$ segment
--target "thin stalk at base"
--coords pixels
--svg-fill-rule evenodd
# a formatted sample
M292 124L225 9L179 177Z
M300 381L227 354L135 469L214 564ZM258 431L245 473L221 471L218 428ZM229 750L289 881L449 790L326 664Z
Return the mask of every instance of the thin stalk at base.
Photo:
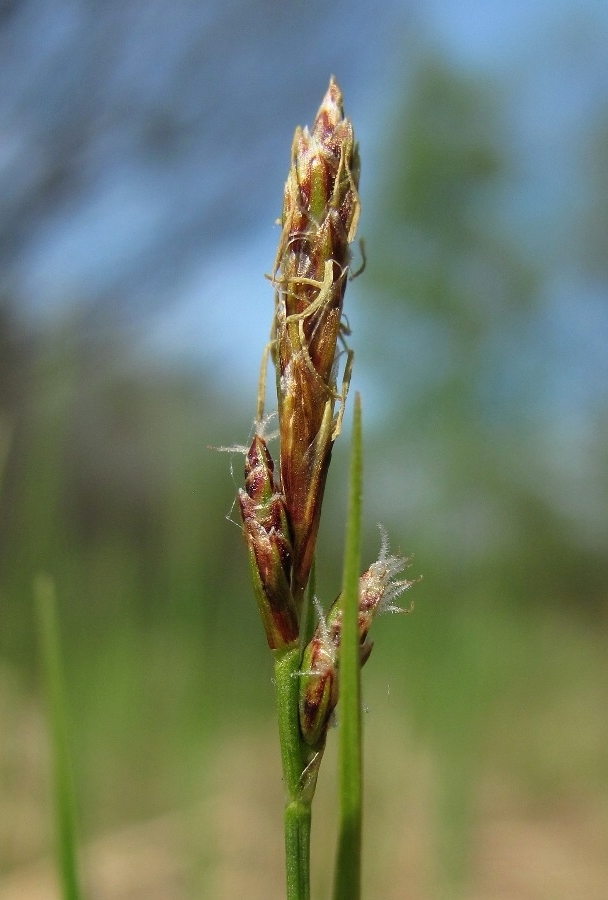
M287 900L309 900L310 894L310 845L311 823L311 802L294 800L287 803L284 817L285 833L287 891Z
M287 886L287 900L310 900L310 853L311 805L321 753L313 753L301 738L298 709L300 653L299 646L288 649L275 652L275 679L277 698L278 720L284 782L286 791L285 823L285 839Z

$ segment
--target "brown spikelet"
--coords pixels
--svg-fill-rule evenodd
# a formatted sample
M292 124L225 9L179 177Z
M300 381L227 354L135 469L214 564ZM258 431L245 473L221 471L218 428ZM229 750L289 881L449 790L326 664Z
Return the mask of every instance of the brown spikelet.
M339 697L339 676L343 610L341 594L334 602L325 617L316 602L320 622L304 651L301 675L299 705L300 725L303 736L307 743L315 747L323 745L328 724ZM359 596L358 625L360 665L364 665L372 652L373 644L368 635L375 616L384 612L408 612L396 605L395 600L415 582L394 577L408 565L409 559L389 554L387 534L382 530L382 542L379 557L359 578Z
M274 465L265 441L261 436L256 434L247 454L245 469L245 490L239 490L238 499L243 522L243 530L249 553L253 584L259 608L270 649L278 649L290 645L298 639L298 619L295 604L290 590L291 548L287 518L283 498L276 490L274 483Z
M292 162L285 189L281 237L275 269L276 298L274 359L276 364L281 451L280 472L282 489L291 530L293 559L292 592L299 603L312 565L326 478L334 440L339 430L349 375L345 375L342 393L338 392L336 376L339 338L342 332L342 307L350 260L350 244L354 238L360 210L358 193L359 159L351 122L343 115L341 91L332 79L311 131L297 128L292 149ZM336 402L341 403L336 416Z

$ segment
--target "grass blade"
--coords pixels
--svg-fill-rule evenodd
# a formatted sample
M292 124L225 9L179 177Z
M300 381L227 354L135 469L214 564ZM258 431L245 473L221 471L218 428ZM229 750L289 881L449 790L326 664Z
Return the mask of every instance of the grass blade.
M34 589L42 666L47 695L54 779L57 854L60 881L64 900L81 900L78 878L76 852L74 801L68 743L68 731L64 695L64 687L53 580L48 576L41 575L35 580Z
M358 623L359 577L361 546L362 487L362 431L360 398L357 393L355 400L349 495L349 502L343 580L343 613L340 652L340 718L339 741L339 777L340 823L334 887L334 900L356 900L360 897L362 810L362 747L360 665Z

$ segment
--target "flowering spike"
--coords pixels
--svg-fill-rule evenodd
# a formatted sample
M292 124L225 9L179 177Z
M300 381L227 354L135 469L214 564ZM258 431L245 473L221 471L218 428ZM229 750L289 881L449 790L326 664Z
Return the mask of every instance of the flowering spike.
M299 606L313 560L325 483L334 440L340 428L341 412L334 414L336 401L344 404L348 383L339 394L336 381L339 338L343 335L342 306L350 259L350 244L354 238L360 211L358 192L359 158L351 123L343 114L341 93L333 78L311 130L298 128L294 138L291 167L285 187L282 230L273 279L277 288L273 354L277 369L278 404L281 445L281 481L293 542L292 592Z
M416 580L396 579L395 576L404 570L409 563L409 558L389 554L388 538L386 531L380 526L381 536L381 547L379 557L360 578L359 585L359 632L362 642L366 639L374 617L385 612L406 612L394 602L400 595L414 584Z
M274 483L274 464L264 439L256 433L246 457L245 474L245 490L239 490L238 498L243 522L243 530L248 549L255 593L270 649L278 649L292 644L298 639L298 621L296 607L290 590L291 548L287 518L282 495L276 491Z
M339 656L342 626L342 595L339 595L324 618L318 604L319 623L311 640L305 649L302 663L299 708L301 731L307 743L314 747L322 746L330 719L338 699L339 687ZM360 665L364 665L371 653L373 644L368 635L374 616L386 612L405 612L393 601L415 582L404 580L396 580L394 576L401 572L408 563L407 559L389 554L388 539L385 531L381 528L382 540L379 557L359 579L359 604L358 627L360 646Z

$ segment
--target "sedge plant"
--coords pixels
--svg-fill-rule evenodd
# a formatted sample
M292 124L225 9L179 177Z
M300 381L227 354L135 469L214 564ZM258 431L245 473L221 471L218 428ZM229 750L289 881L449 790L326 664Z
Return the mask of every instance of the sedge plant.
M384 531L379 558L360 576L362 481L361 405L358 395L355 402L347 529L342 591L326 613L314 593L314 559L325 486L333 447L341 430L354 356L345 341L350 332L343 314L344 294L351 272L351 251L360 215L359 185L360 159L351 121L344 117L341 92L333 77L311 129L296 129L284 197L279 245L271 280L276 291L271 340L263 356L254 433L245 453L245 485L238 495L255 596L274 664L283 777L286 792L285 829L287 900L307 900L310 896L310 852L311 808L330 723L340 698L339 780L340 816L334 887L334 900L356 900L360 897L362 788L360 671L373 649L368 635L374 616L383 611L397 611L396 598L413 583L398 577L408 560L390 554ZM268 356L275 366L278 416L279 461L276 467L269 448L269 420L264 411Z

